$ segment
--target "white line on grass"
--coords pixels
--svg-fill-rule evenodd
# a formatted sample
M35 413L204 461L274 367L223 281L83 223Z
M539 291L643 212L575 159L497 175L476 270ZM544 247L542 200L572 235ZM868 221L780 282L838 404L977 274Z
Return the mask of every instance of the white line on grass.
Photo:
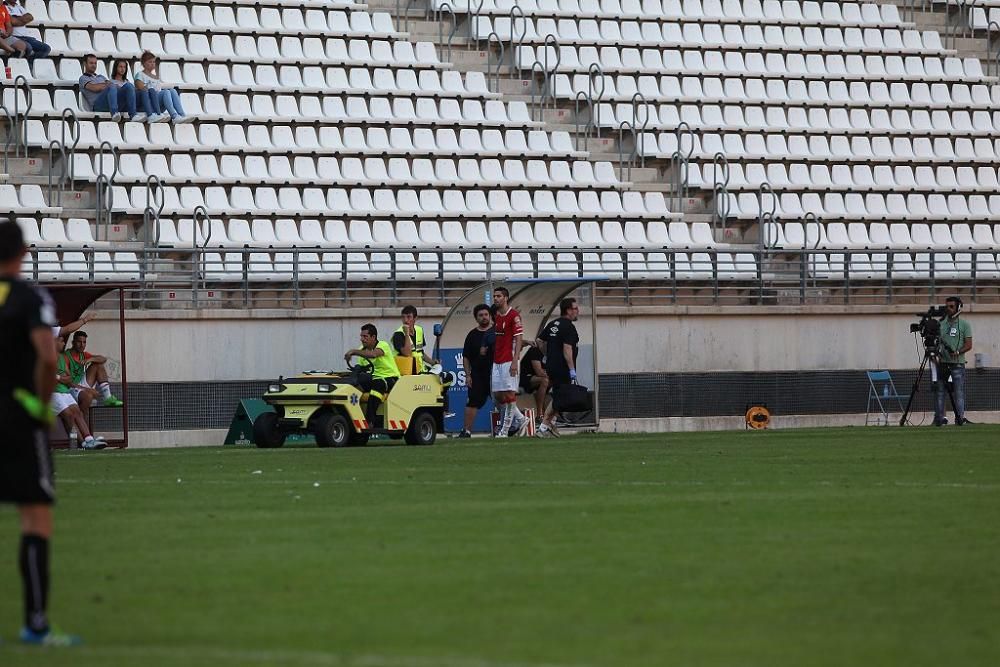
M322 667L589 667L582 664L498 661L484 658L399 656L368 654L345 654L322 651L274 650L247 650L194 646L99 646L89 645L74 648L72 653L87 657L108 658L133 657L137 659L154 657L168 659L179 665L186 659L192 658L228 661L240 665L251 663L271 665L314 665ZM32 647L12 646L11 652L36 655L39 649Z
M58 484L104 485L109 484L170 484L237 485L258 484L294 486L313 483L336 485L421 486L453 486L457 487L500 486L530 486L611 487L683 487L758 486L762 488L787 485L784 481L765 485L746 480L710 482L694 480L620 481L578 480L439 480L315 479L269 479L256 476L252 479L184 479L179 483L175 478L161 479L93 479L58 478ZM986 490L1000 489L1000 484L989 484L954 482L937 482L933 483L900 481L889 482L894 486L922 488L952 488ZM827 487L837 486L839 482L819 481L808 485ZM886 482L873 482L871 487L885 487ZM860 487L859 483L852 481L849 486ZM795 486L803 485L796 481Z

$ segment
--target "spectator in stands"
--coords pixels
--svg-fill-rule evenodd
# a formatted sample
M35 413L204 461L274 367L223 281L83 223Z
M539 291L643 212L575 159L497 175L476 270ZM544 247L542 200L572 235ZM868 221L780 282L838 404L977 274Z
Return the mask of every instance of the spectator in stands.
M6 4L0 4L0 51L6 54L21 58L26 58L29 52L29 46L23 41L14 36L12 18Z
M93 400L100 396L104 406L120 407L122 402L112 394L105 366L108 358L98 355L94 355L86 351L88 335L82 331L76 331L73 336L71 350L66 353L68 368L72 377L73 386L71 392L86 415Z
M955 424L960 426L970 422L965 416L965 375L966 353L972 349L973 342L971 325L968 321L961 319L962 301L960 297L954 296L946 299L947 316L941 320L939 376L936 389L935 417L933 422L936 427L948 424L945 408L945 396L949 378L952 382L950 391L955 412Z
M525 345L528 349L521 359L520 374L520 387L525 394L534 394L536 409L536 420L540 420L544 414L549 384L549 379L544 366L544 353L536 343L525 341Z
M118 59L114 61L111 73L111 84L117 88L121 88L127 83L129 83L129 65L127 61L122 59ZM150 103L147 95L138 90L136 94L137 108L145 109L133 116L131 120L138 122L148 119L154 123L153 115L150 111Z
M464 419L464 427L458 437L469 438L477 413L485 404L490 395L490 379L494 354L495 334L492 324L491 311L487 304L479 304L474 309L473 313L477 326L468 333L463 348L462 359L468 396Z
M536 342L540 347L545 346L545 368L549 378L550 386L554 389L558 386L577 382L576 362L578 351L579 336L574 324L579 315L579 306L575 298L569 297L560 301L560 317L547 324L542 330ZM560 415L552 402L548 408L543 420L535 434L540 437L559 436L558 431L554 425L554 419Z
M193 120L184 111L178 91L173 87L164 83L159 79L158 68L158 60L153 53L145 50L140 59L142 70L135 75L135 85L140 92L144 92L148 95L152 111L158 114L168 113L171 121L175 123L185 123Z
M26 44L27 48L26 58L31 61L37 58L47 58L52 50L50 46L34 36L26 26L35 21L33 15L27 12L20 0L4 0L6 8L9 14L13 28L12 32L14 37Z
M391 343L395 353L395 361L401 376L412 375L417 374L417 359L413 354L413 345L408 335L401 331L395 331L391 339Z
M112 121L120 121L124 114L120 111L123 106L130 120L136 116L136 93L134 84L127 82L119 86L102 75L97 75L97 57L93 54L87 54L83 60L83 75L79 78L79 83L84 99L93 111L100 112L110 112Z
M56 352L58 356L57 369L57 384L52 394L51 403L52 411L62 420L67 434L75 429L83 438L82 445L84 449L104 449L107 445L103 437L94 437L90 430L88 422L72 394L73 381L69 370L68 361L65 351L66 338L60 336L55 339Z

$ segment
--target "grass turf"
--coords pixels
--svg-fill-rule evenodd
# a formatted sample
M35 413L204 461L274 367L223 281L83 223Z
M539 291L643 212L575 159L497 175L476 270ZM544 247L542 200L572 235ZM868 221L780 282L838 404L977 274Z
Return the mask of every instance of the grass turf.
M643 666L996 665L1000 659L1000 472L997 427L976 426L963 429L845 429L640 436L582 436L557 440L449 441L430 448L379 447L339 450L198 449L60 454L52 616L61 627L84 635L86 646L45 652L13 645L20 619L14 511L0 535L0 553L10 556L0 570L0 665L164 665L353 665L371 667Z

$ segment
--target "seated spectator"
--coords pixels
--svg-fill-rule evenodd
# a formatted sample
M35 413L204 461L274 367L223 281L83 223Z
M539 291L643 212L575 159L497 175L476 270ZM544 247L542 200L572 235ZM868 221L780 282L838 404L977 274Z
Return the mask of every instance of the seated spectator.
M401 331L395 331L391 339L391 344L396 353L395 360L401 376L412 375L417 374L417 363L416 359L413 355L413 345L409 336Z
M78 330L73 336L71 350L64 354L72 380L71 392L85 414L89 411L92 401L101 396L103 406L119 407L123 404L119 399L112 395L105 366L107 361L106 357L86 352L87 340L87 333Z
M135 75L136 88L140 91L146 91L149 97L151 108L157 113L169 113L170 120L175 123L185 123L194 120L184 112L179 93L176 88L164 83L159 79L158 68L158 58L152 53L145 50L140 59L142 70Z
M13 36L23 42L27 47L26 57L29 62L39 58L47 58L51 51L51 47L33 35L31 30L26 27L34 21L33 15L27 12L20 0L4 0L8 12L10 16L13 28Z
M129 83L129 65L127 61L119 59L114 61L111 73L110 83L117 88L122 88L125 84ZM151 123L156 121L152 120L154 115L150 110L150 103L147 95L137 90L136 94L137 108L142 108L146 111L136 113L130 120L138 122L149 119Z
M79 78L79 83L84 99L93 111L100 112L110 112L112 121L119 121L123 118L122 105L130 120L136 117L136 93L134 85L129 82L124 82L121 86L117 85L105 77L97 74L97 56L88 53L83 60L83 75Z
M104 449L107 445L103 437L95 437L91 432L87 421L71 392L72 380L64 353L65 337L55 337L55 344L58 357L57 376L57 384L53 392L50 403L53 411L62 421L67 434L75 429L83 438L82 445L84 449Z
M527 349L520 362L519 381L520 386L525 394L534 394L536 409L536 419L540 420L544 415L549 385L549 379L543 365L544 355L540 348L527 341L524 344Z
M0 4L0 52L20 58L26 58L29 51L28 45L23 41L14 36L12 18L6 4Z

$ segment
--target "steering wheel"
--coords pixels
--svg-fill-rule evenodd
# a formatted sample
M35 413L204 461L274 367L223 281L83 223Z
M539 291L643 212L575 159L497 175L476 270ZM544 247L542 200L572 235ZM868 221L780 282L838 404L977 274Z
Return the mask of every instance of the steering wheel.
M374 372L374 364L370 359L363 357L357 357L359 361L358 363L354 364L347 362L347 368L353 372Z

